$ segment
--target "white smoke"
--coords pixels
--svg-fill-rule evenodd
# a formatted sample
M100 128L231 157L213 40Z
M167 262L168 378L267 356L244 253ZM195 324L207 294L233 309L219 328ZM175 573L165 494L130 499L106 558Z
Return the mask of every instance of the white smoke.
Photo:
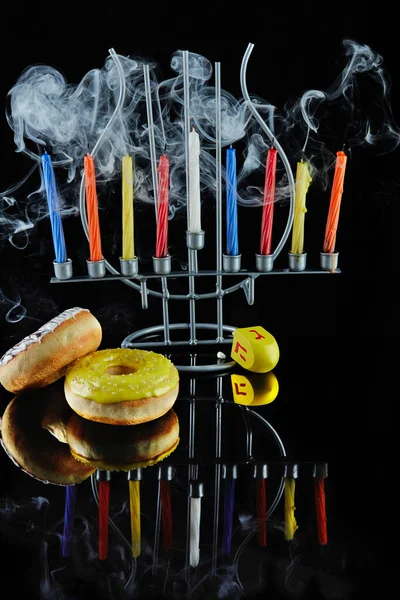
M89 71L78 84L68 82L60 72L49 66L32 66L25 70L9 92L10 99L7 120L14 133L16 151L25 153L37 163L45 149L51 155L59 178L61 168L68 171L67 181L74 191L81 174L83 157L94 148L99 138L103 136L96 158L96 168L100 185L119 178L122 156L130 152L135 158L136 199L153 202L148 130L143 79L143 65L149 64L152 82L154 125L157 156L166 151L171 163L170 188L171 216L186 203L185 180L183 69L183 52L177 51L171 58L170 66L174 76L158 81L156 77L156 65L141 59L110 55L102 68ZM350 126L358 107L355 98L360 76L366 75L376 84L375 101L381 108L380 122L362 116L362 122L354 121L351 126L358 131L351 143L375 144L381 138L390 139L391 149L400 142L399 130L393 119L389 96L390 84L382 66L382 58L369 47L347 39L344 44L346 63L341 73L327 90L307 90L296 101L280 110L262 98L251 95L266 120L273 126L276 136L283 146L297 144L298 148L292 147L294 160L300 148L309 149L308 161L315 159L315 169L325 171L334 162L325 158L326 151L332 156L336 148L330 148L326 140L317 138L321 120L330 117L331 110L348 110ZM240 200L245 206L260 200L260 191L256 188L246 187L246 180L253 171L264 171L266 151L270 145L251 116L241 98L237 99L226 90L222 90L222 147L240 143L244 160L238 177L241 183ZM190 113L192 124L198 130L201 140L201 184L204 192L211 193L215 190L215 159L212 152L215 138L215 89L211 82L213 78L213 66L206 57L189 52ZM27 212L26 218L13 222L10 216L9 229L18 232L32 228L37 219L46 215ZM115 110L121 90L121 71L125 88L124 103L110 127L110 120ZM287 192L279 193L280 185L285 189L287 182L278 180L278 201ZM10 202L9 195L3 194L3 201ZM70 202L76 202L76 196L71 194ZM278 164L281 178L284 172ZM293 142L293 134L300 138ZM3 207L5 222L7 209Z
M22 320L25 316L27 312L26 308L21 304L21 298L18 296L13 300L7 297L0 287L0 308L5 320L10 323L16 323Z
M14 134L16 152L28 156L33 165L21 180L0 193L0 242L8 242L16 248L25 250L37 223L49 217L40 165L41 155L47 150L54 165L63 219L78 215L78 192L81 180L84 156L96 148L95 158L100 212L112 201L116 210L120 208L106 186L120 183L122 156L132 154L135 167L135 200L153 204L154 199L143 67L148 64L150 70L156 153L157 159L165 152L170 161L170 219L178 213L185 215L186 206L185 137L183 79L183 53L179 50L172 55L167 79L158 78L157 64L142 58L118 55L111 51L102 68L90 70L79 82L71 82L54 67L43 65L30 66L23 72L9 92L7 120ZM344 40L343 68L325 90L294 91L294 100L279 108L257 94L258 90L251 90L251 100L287 154L294 171L296 162L303 158L310 164L314 188L326 189L331 179L336 152L344 146L347 152L360 145L382 152L392 151L400 143L400 131L393 117L390 96L390 79L383 67L383 58L368 46L351 40ZM252 207L262 205L266 156L271 144L243 100L222 89L221 94L222 149L233 145L237 149L238 175L238 203ZM215 107L214 67L207 58L195 53L189 53L189 99L191 123L199 133L201 144L200 164L203 211L214 201L216 164L214 151L216 122ZM289 184L282 162L278 156L275 201L282 204L289 198ZM17 323L25 314L19 298L8 307L6 319ZM221 77L224 83L224 64Z

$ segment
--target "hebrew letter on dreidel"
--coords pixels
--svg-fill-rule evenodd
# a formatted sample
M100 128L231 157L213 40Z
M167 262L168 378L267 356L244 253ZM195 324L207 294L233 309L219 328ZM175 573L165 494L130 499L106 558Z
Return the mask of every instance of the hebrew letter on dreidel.
M259 406L271 403L275 400L279 390L279 386L277 378L272 371L264 374L247 374L249 375L232 374L231 378L233 397L234 403L249 406Z
M258 326L247 328L242 328L234 330L231 357L239 364L247 370L257 373L265 373L273 369L276 365L279 359L279 347L274 337L263 328Z

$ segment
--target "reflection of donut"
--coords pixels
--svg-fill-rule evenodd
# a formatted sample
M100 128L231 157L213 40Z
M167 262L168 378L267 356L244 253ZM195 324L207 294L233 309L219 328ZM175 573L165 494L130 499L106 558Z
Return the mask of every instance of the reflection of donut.
M55 381L64 375L67 365L76 359L98 348L102 338L102 331L99 322L88 310L80 308L73 308L65 311L9 350L0 360L0 381L7 390L14 393L30 388L38 388L43 387Z
M143 350L118 348L94 352L75 361L67 370L65 382L65 394L68 402L73 410L86 419L116 425L133 425L155 419L166 413L173 405L178 395L179 383L179 373L170 360L160 354Z
M153 421L139 425L123 427L92 422L73 414L70 419L67 426L67 440L72 454L78 459L99 469L110 470L129 470L154 464L164 459L175 450L179 442L179 422L176 414L172 408L163 416Z
M46 428L49 422L47 417L49 408L51 409L53 428L62 429L62 423L65 419L66 414L65 407L67 407L69 419L71 412L65 401L62 387L55 385L39 391L30 391L14 398L6 408L1 421L1 429L2 445L9 456L19 467L30 475L40 480L61 485L77 484L89 477L94 469L76 460L72 455L67 444L59 442ZM55 409L57 405L59 412L59 427L56 426Z

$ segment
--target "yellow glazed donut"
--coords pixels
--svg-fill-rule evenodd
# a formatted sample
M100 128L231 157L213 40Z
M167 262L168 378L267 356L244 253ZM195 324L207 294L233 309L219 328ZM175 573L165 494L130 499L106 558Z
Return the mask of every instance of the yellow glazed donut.
M144 350L118 348L93 352L77 360L68 367L65 380L65 393L68 403L75 412L86 419L117 425L132 425L149 421L164 415L173 405L178 395L179 383L179 373L170 360L160 354Z

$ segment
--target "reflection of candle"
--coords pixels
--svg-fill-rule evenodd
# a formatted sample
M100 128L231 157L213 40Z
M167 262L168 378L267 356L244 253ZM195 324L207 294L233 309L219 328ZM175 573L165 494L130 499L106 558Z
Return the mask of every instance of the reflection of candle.
M341 200L343 192L343 187L347 158L344 152L340 151L337 154L334 177L331 192L330 203L327 220L323 248L323 253L333 253L335 249L336 238L340 209Z
M292 540L296 531L298 527L294 514L295 510L295 503L294 499L295 493L295 479L291 478L285 477L284 484L284 516L285 514L284 530L285 540Z
M168 552L173 546L172 518L171 493L171 487L169 481L160 480L160 491L161 497L162 517L163 539L164 548Z
M201 220L200 197L200 165L199 161L200 151L200 141L198 133L193 129L189 134L189 190L188 225L188 232L197 233L201 231Z
M231 549L232 532L234 511L235 487L235 479L225 479L224 502L224 518L223 527L222 548L222 552L229 556Z
M237 186L236 163L236 151L232 148L228 148L226 154L226 237L227 235L226 242L227 254L235 256L239 255L238 240L238 227L237 204Z
M131 524L132 555L132 556L136 558L141 554L141 532L140 509L140 480L130 480L129 483L130 508Z
M292 243L291 254L302 254L304 246L304 227L306 208L306 197L310 182L312 181L309 171L307 162L301 161L297 163L294 210L294 216L292 236Z
M94 158L91 155L87 154L84 159L84 167L86 191L86 200L88 223L90 254L90 261L98 261L102 260L102 254L98 208L98 201L97 197Z
M318 540L320 545L326 545L328 540L327 533L326 507L325 492L325 487L324 478L314 477L314 488L317 522L318 536Z
M123 229L122 258L125 260L133 259L135 257L134 246L134 224L133 201L133 166L131 156L127 155L122 158L122 225Z
M168 254L168 207L169 185L169 161L166 155L161 155L158 168L158 199L157 216L156 245L156 252L155 256L158 258L166 257Z
M64 235L61 218L59 200L51 158L46 152L42 157L42 165L44 180L52 232L55 255L55 261L58 263L62 263L67 261L67 254Z
M73 535L75 513L76 495L77 485L68 485L66 488L66 493L64 515L64 528L62 542L62 554L64 558L70 556L70 553Z
M189 563L191 567L197 567L199 563L200 555L200 550L199 546L200 542L200 530L201 508L201 498L190 497L190 528Z
M260 253L262 255L267 255L271 254L272 230L274 208L275 186L276 173L277 151L272 147L268 152L266 166L266 170L264 190L264 202L262 218Z
M100 480L99 483L99 529L98 550L99 560L106 560L108 553L108 535L109 513L110 487L110 481Z
M256 510L257 514L258 536L258 542L259 546L266 546L266 515L267 511L266 494L266 483L264 478L256 480Z

